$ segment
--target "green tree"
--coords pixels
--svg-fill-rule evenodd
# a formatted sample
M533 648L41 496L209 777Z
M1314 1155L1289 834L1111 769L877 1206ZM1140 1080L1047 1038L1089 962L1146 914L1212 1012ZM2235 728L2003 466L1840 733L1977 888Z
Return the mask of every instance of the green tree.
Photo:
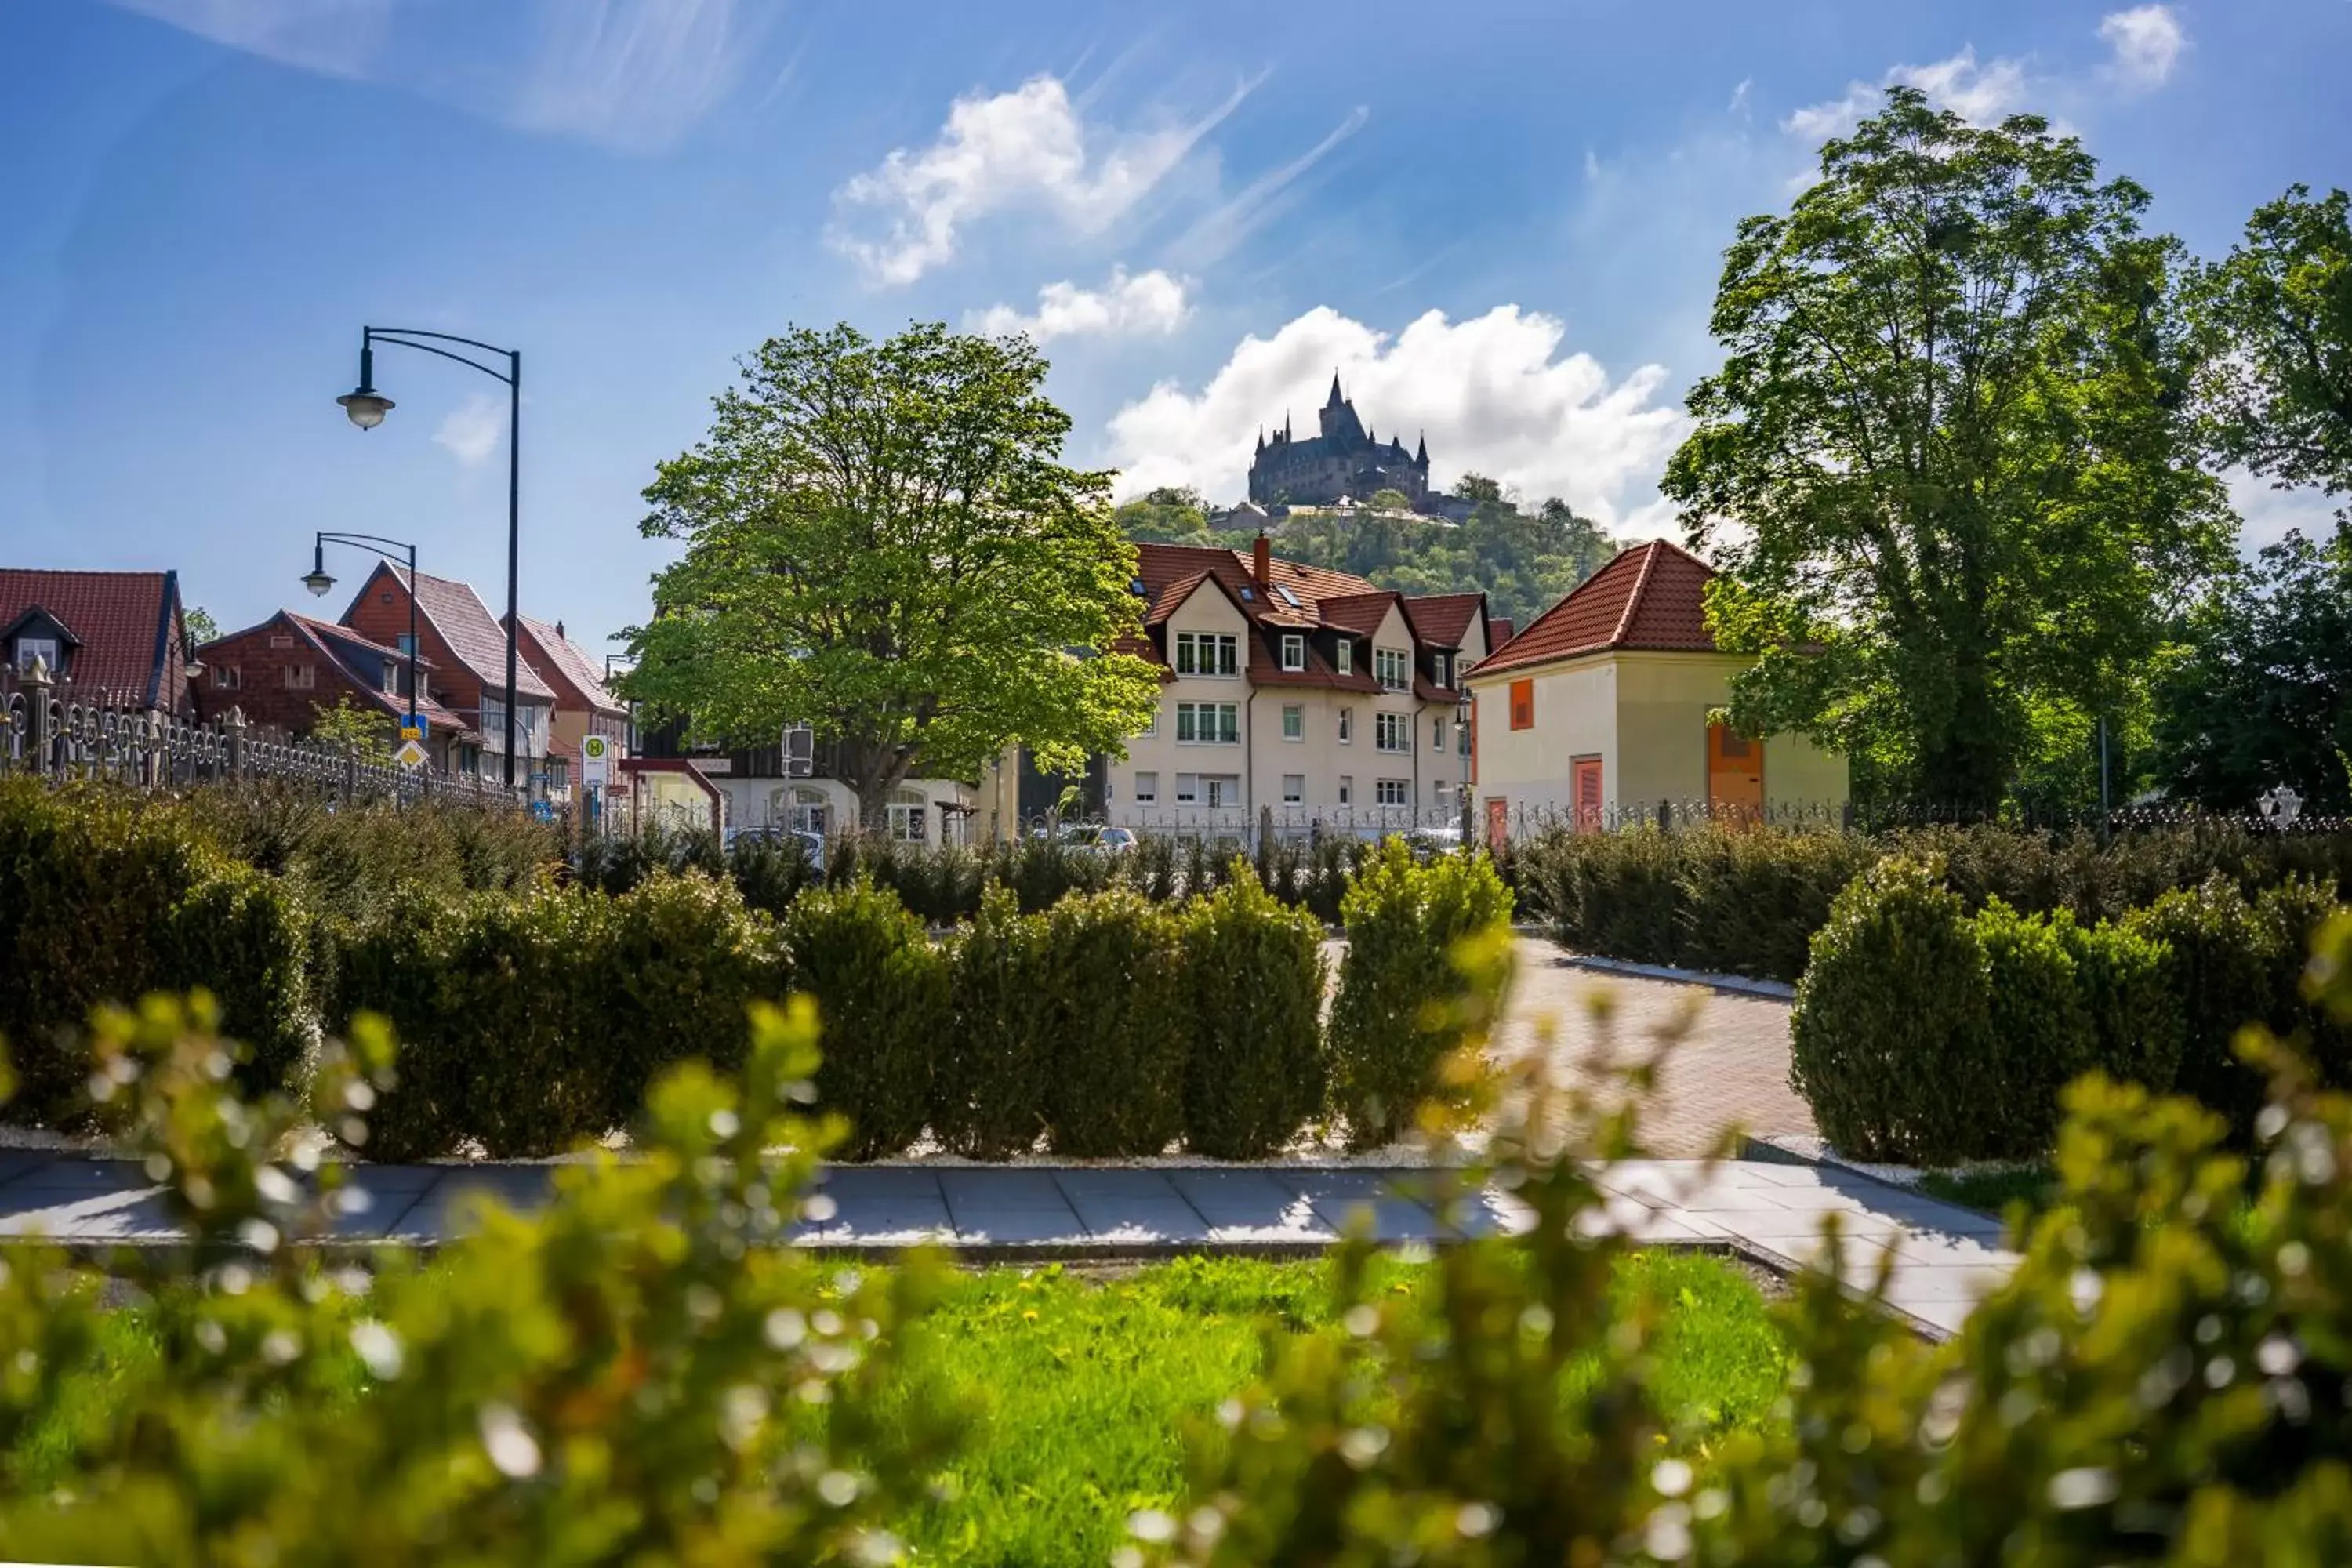
M2190 300L2214 350L2198 382L2207 428L2217 455L2287 486L2315 485L2331 496L2352 491L2352 199L2341 188L2316 201L2300 184L2252 215L2242 240L2225 259L2200 269L2192 284Z
M1499 501L1505 499L1499 481L1474 472L1465 472L1451 492L1457 498L1475 501Z
M1822 151L1822 178L1783 215L1747 218L1727 253L1711 324L1727 361L1689 395L1697 426L1671 461L1663 490L1679 504L1688 538L1726 569L1710 592L1709 622L1724 647L1757 657L1734 685L1734 721L1753 731L1801 730L1847 752L1864 784L1990 805L2048 744L2075 745L2084 717L2122 704L2158 650L2176 603L2228 557L2232 525L2218 482L2195 464L2185 398L2195 355L2174 295L2179 246L2138 227L2147 194L2127 180L2099 181L2094 159L2032 115L1980 129L1898 87L1880 113Z
M308 734L310 740L332 746L351 748L362 762L374 763L390 762L398 728L394 717L379 710L356 706L346 694L331 707L317 702L311 704L313 717Z
M1365 504L1373 510L1403 512L1412 510L1412 500L1401 491L1391 487L1376 491Z
M2174 794L2218 809L2244 811L2273 784L2286 784L2304 799L2305 811L2331 815L2352 813L2352 532L2341 529L2323 546L2294 533L2263 551L2258 563L2229 579L2200 605L2189 620L2189 653L2158 682L2156 755L2160 781Z
M190 647L199 647L216 639L220 635L216 621L203 606L195 606L184 610L182 618L185 641Z
M1198 491L1190 488L1161 487L1151 490L1142 497L1121 504L1113 510L1113 520L1121 534L1130 541L1189 544L1213 543L1207 520L1207 505Z
M1088 752L1116 751L1148 721L1158 687L1150 666L1115 647L1139 625L1129 584L1136 557L1110 521L1108 473L1074 470L1058 461L1070 420L1039 390L1048 366L1027 340L951 333L943 324L919 323L879 344L848 326L793 330L764 343L742 366L743 386L720 395L705 440L659 467L644 535L683 544L684 554L655 578L655 617L626 633L637 665L622 681L628 694L659 714L686 717L696 737L742 745L769 742L785 723L806 722L834 746L839 776L857 792L863 823L879 828L889 793L919 765L940 776L971 776L1011 742L1029 746L1044 767L1073 771Z

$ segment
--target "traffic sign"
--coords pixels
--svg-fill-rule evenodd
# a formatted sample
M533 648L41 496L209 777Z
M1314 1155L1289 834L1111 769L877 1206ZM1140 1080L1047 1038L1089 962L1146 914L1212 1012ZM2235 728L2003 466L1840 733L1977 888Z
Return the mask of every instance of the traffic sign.
M400 725L400 736L403 740L424 741L428 732L428 722L425 715L413 711L402 719Z
M394 760L404 767L414 770L423 765L429 759L425 749L414 735L404 739L394 753Z
M611 745L610 738L600 734L589 734L582 738L582 783L589 786L602 786L607 783Z

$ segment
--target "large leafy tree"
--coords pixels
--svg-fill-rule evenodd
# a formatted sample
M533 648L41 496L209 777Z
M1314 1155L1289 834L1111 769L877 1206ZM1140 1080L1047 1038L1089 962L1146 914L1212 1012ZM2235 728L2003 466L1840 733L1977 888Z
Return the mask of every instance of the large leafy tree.
M1822 149L1820 179L1782 215L1746 219L1728 251L1711 323L1727 360L1689 395L1697 426L1671 461L1664 489L1680 505L1688 537L1726 568L1710 595L1709 619L1721 646L1757 657L1735 684L1734 722L1757 732L1798 728L1849 752L1864 784L1980 805L1998 801L2040 749L2078 742L2084 717L2126 704L2185 595L2227 556L2233 526L2218 484L2195 464L2184 395L2194 356L2173 299L2178 246L2139 231L2147 193L2127 180L2100 181L2094 159L2032 115L1979 128L1898 87L1880 113Z
M2242 241L2225 259L2200 270L2190 300L2212 348L2198 384L2216 455L2288 486L2316 486L2331 496L2352 492L2352 199L2340 188L2317 201L2300 184L2252 215Z
M1108 474L1074 470L1058 460L1070 421L1040 390L1047 365L1025 339L955 334L939 324L919 324L880 343L848 327L788 330L743 362L742 385L720 395L708 437L657 469L643 533L683 544L685 553L656 578L654 618L626 634L637 660L625 689L656 713L687 718L694 737L739 745L771 744L783 724L806 721L827 742L869 828L882 824L890 791L916 771L969 778L1009 743L1025 744L1047 768L1076 769L1087 752L1116 750L1147 724L1159 688L1150 666L1116 647L1139 624L1129 584L1135 556L1109 520Z
M2245 811L2272 785L2293 787L2310 812L2352 815L2352 532L2339 529L2328 543L2317 544L2294 532L2263 552L2258 563L2221 585L2189 619L2189 654L2166 674L2158 689L2155 755L2160 781L2173 793L2219 809Z

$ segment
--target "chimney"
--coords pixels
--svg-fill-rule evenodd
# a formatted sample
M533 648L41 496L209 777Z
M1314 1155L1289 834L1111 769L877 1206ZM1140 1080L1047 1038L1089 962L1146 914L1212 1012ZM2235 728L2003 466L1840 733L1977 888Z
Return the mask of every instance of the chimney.
M1270 588L1270 547L1267 536L1262 527L1255 541L1253 553L1253 577L1261 590Z

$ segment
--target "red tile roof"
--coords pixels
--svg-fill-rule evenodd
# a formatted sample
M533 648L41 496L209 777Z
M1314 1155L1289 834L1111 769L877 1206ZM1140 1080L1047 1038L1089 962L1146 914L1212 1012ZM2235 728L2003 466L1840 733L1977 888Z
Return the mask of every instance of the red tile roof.
M1475 668L1478 675L1580 657L1609 649L1714 651L1716 645L1704 622L1704 590L1716 573L1705 561L1662 539L1626 549Z
M408 655L399 649L376 643L345 626L289 611L281 611L279 615L308 630L405 663ZM420 651L416 662L420 670L430 670L436 668L434 660Z
M1404 600L1408 616L1422 639L1440 648L1459 648L1474 617L1484 613L1486 599L1481 592L1409 596Z
M522 618L524 631L541 651L552 668L549 672L573 686L582 699L596 711L615 716L625 715L627 708L606 689L593 656L565 637L562 625L544 622L526 615Z
M175 678L182 663L177 651L179 597L174 572L121 572L0 569L0 632L10 629L35 607L44 611L70 635L73 643L66 675L83 692L107 692L148 707L173 706L185 692L163 692L168 670Z
M355 645L404 664L406 655L380 646L337 624L319 621L289 611L281 611L278 618L286 622L320 654L334 662L376 707L396 718L405 713L410 705L404 696L380 690L376 672L357 669L342 655L338 645ZM427 721L431 733L454 735L461 741L479 742L482 735L455 712L432 700L428 689L417 705L417 710ZM431 660L419 657L419 671L433 668Z
M504 689L507 634L471 585L420 573L416 573L416 601L419 613L435 629L467 670L488 689ZM554 694L526 660L518 659L516 697L553 702ZM404 566L388 563L377 568L405 586L409 574ZM355 607L368 592L375 574L372 574L353 602Z
M1515 624L1511 618L1490 616L1487 623L1487 642L1490 650L1497 650L1515 636Z

